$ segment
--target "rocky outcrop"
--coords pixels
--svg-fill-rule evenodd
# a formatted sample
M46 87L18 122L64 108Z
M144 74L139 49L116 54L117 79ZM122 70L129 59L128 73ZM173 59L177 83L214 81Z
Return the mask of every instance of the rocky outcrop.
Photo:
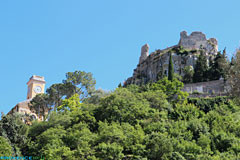
M162 50L157 50L149 55L149 45L145 44L141 49L141 55L136 69L134 69L133 76L129 78L125 81L125 85L132 84L139 84L146 83L150 81L155 82L164 75L168 75L168 71L169 55L172 54L172 58L174 66L174 71L179 74L183 76L184 74L183 70L187 66L192 66L194 69L200 51L206 55L208 59L213 58L217 54L218 50L218 45L217 40L213 38L207 39L203 33L199 32L193 32L188 37L187 32L184 31L180 33L180 39L179 44Z

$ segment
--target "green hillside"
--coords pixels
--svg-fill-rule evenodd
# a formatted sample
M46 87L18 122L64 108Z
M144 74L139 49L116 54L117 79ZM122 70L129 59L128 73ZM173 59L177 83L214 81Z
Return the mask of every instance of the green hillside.
M15 114L4 116L3 114L0 123L0 156L31 156L37 159L43 158L53 160L82 160L86 159L93 160L116 160L120 159L129 160L227 160L233 160L240 159L240 121L239 88L239 56L239 52L233 60L233 66L229 72L229 81L233 88L228 97L202 98L188 98L188 93L182 91L184 84L174 76L170 80L166 77L161 79L155 83L149 83L141 86L131 85L122 88L121 84L113 91L95 90L95 81L91 73L87 73L82 71L70 72L66 73L66 78L62 83L54 84L47 90L46 94L39 94L32 101L32 109L42 113L47 109L51 109L48 115L44 115L45 121L40 122L32 120L28 115ZM30 121L33 125L27 125L21 120Z

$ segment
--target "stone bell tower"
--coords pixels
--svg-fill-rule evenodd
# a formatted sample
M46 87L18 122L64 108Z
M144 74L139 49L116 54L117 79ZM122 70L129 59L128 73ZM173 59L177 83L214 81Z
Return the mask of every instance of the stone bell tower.
M27 99L31 99L37 95L37 94L44 93L45 85L46 81L45 83L44 77L33 75L29 80L27 83L28 86Z

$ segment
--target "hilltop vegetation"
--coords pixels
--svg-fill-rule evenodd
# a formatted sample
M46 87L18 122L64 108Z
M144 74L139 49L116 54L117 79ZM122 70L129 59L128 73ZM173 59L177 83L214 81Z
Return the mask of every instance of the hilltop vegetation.
M40 104L44 115L43 109L53 108L50 114L45 116L46 121L41 122L33 121L32 125L28 126L21 121L24 116L18 114L3 116L0 122L0 156L14 155L23 156L38 156L43 155L49 159L54 160L58 160L63 159L68 160L95 159L114 160L122 159L141 160L147 159L154 160L219 160L240 159L240 106L238 102L239 93L237 89L231 97L200 98L192 99L187 98L189 94L181 90L184 84L173 76L170 80L166 77L155 83L150 83L142 86L132 85L125 87L120 86L112 92L105 92L102 90L95 90L95 81L90 73L77 71L67 73L66 79L61 83L52 85L48 90L46 94L38 95L32 100L33 108ZM235 78L239 76L237 72L240 58L236 57L231 72L232 84L236 87L235 81L240 81Z

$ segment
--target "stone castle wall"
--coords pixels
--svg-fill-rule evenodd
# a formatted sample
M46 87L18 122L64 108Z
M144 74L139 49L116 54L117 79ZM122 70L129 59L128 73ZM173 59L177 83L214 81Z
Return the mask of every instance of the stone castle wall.
M215 38L211 38L207 40L206 35L201 32L193 32L188 36L186 31L184 31L180 33L180 40L178 45L185 47L183 48L193 49L197 49L204 48L208 54L217 54L218 50L218 43L216 39Z
M188 92L190 95L190 97L202 97L200 96L204 97L209 96L207 97L217 96L221 96L226 94L227 93L227 89L226 87L227 85L225 81L223 80L214 80L216 81L203 82L195 83L185 84L183 90L184 91Z

